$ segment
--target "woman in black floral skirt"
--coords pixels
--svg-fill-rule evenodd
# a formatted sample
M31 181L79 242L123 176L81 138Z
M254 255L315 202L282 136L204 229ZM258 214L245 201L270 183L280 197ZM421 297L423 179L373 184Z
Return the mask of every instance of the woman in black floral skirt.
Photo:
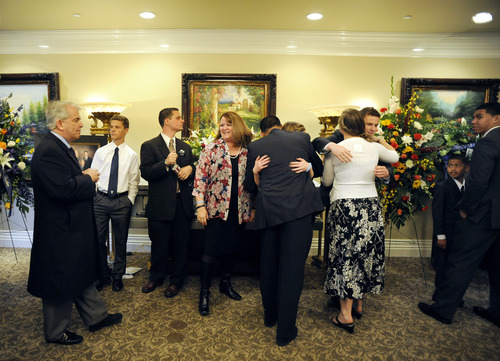
M345 139L338 144L351 151L352 159L350 163L343 163L330 153L325 159L323 182L325 186L333 185L330 195L331 206L327 219L331 239L330 244L326 277L324 288L326 293L340 298L341 311L331 322L336 326L342 328L350 333L354 333L353 312L359 320L362 314L362 299L365 292L379 293L383 291L385 271L384 250L384 233L382 213L376 190L374 169L379 160L389 163L397 162L399 157L395 150L381 137L371 136L365 133L365 124L359 112L353 109L345 110L339 119L340 130Z

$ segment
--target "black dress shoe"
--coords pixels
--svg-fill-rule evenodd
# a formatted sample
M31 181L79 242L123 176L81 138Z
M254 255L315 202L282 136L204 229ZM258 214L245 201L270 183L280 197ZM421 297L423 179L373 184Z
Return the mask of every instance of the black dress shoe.
M112 287L113 292L118 292L122 291L124 287L123 282L120 278L119 280L113 280Z
M276 340L276 344L279 346L286 346L296 338L298 334L298 330L297 327L295 327L293 336L288 338L283 338L277 337Z
M231 284L230 281L224 280L222 281L221 281L219 285L219 289L220 293L227 295L230 298L234 300L238 301L242 299L241 295L240 295L233 289Z
M89 331L91 332L95 332L105 327L113 325L121 322L122 320L122 315L121 313L117 313L115 314L109 314L106 318L99 322L93 325L89 325Z
M66 330L59 340L53 341L47 340L48 343L54 343L64 345L73 345L81 343L83 341L83 337L73 332L67 331Z
M421 312L430 317L431 317L444 324L451 324L451 320L444 317L439 314L433 309L432 310L431 305L421 302L418 304L418 308L419 308Z
M500 327L500 319L496 319L488 310L482 307L478 306L474 306L473 308L473 312L480 317L489 321L496 325L498 327Z

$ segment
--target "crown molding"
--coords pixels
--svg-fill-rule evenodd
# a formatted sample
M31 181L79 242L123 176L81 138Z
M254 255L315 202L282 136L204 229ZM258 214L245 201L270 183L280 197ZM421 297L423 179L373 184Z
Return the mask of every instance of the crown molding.
M302 31L228 29L116 29L112 30L54 30L32 31L0 31L0 54L111 54L156 53L223 53L246 54L270 54L342 56L394 57L444 58L500 58L500 33L400 33L321 31ZM414 52L413 48L423 48L422 52ZM45 44L49 48L39 48ZM168 47L161 47L162 44L168 44Z

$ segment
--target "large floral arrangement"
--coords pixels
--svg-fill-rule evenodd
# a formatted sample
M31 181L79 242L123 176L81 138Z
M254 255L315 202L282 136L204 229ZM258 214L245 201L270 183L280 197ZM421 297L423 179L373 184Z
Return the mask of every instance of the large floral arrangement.
M391 81L391 97L388 108L381 108L381 128L384 137L400 155L400 160L392 165L394 173L388 184L379 183L378 188L387 217L398 229L405 224L408 219L413 218L414 213L427 210L426 202L432 197L431 189L435 186L437 169L434 163L437 153L436 148L427 146L434 136L434 125L432 120L427 120L426 112L415 104L419 94L414 93L408 103L402 107L399 100L394 94L394 90Z
M33 195L28 180L30 172L30 166L31 156L33 152L33 133L35 130L34 124L22 124L19 118L19 113L22 109L22 106L15 111L10 107L8 100L11 95L4 99L0 99L0 173L1 177L0 186L0 203L7 209L11 210L14 204L24 216L29 210L29 206L33 205L34 201Z
M204 147L214 141L217 135L218 131L218 126L213 126L198 130L192 130L190 137L184 138L182 139L185 141L191 146L194 158L198 159ZM253 140L260 138L260 131L258 134L253 128L250 128L253 136Z

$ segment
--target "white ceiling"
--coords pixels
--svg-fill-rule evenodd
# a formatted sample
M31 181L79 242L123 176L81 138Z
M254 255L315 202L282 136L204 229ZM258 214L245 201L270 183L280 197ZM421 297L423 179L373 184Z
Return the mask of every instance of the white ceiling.
M219 53L324 55L425 57L500 58L500 0L307 0L209 0L0 0L0 54L156 53ZM494 22L477 26L471 19L472 15L481 11L488 11L494 15ZM137 14L145 10L155 12L157 16L154 20L142 20ZM312 22L304 17L311 12L320 12L324 14L323 20ZM414 52L413 48L423 48L422 52ZM411 15L412 19L404 20L404 15ZM82 17L73 17L76 12ZM39 48L45 44L49 48ZM297 48L288 48L291 44Z

